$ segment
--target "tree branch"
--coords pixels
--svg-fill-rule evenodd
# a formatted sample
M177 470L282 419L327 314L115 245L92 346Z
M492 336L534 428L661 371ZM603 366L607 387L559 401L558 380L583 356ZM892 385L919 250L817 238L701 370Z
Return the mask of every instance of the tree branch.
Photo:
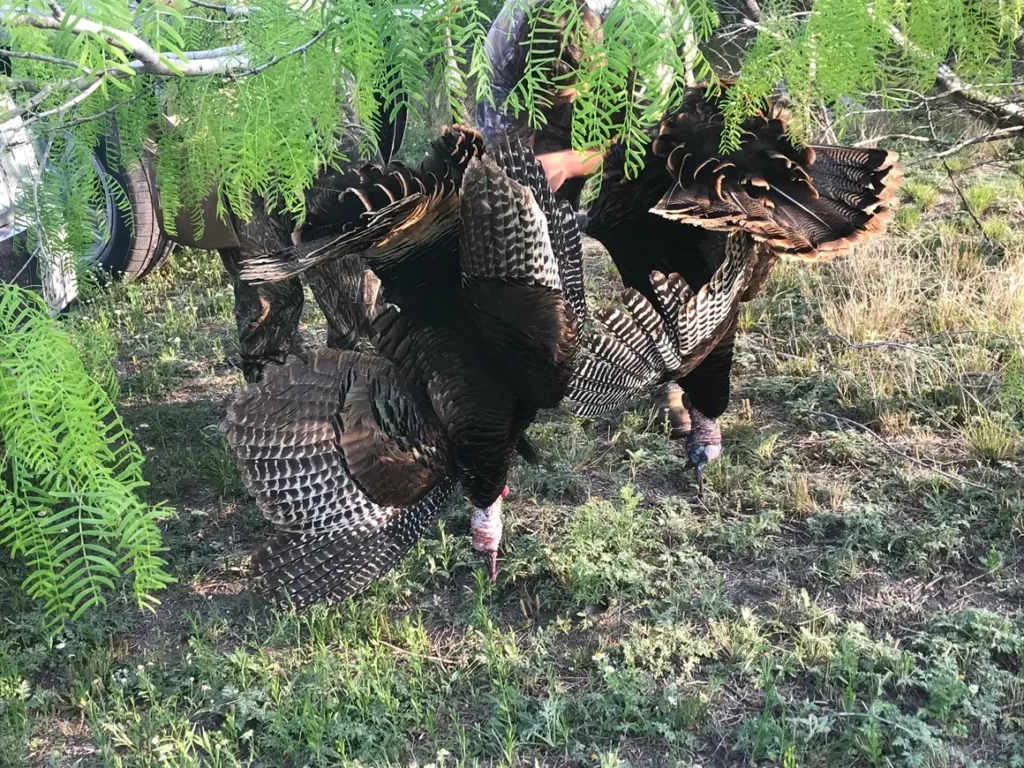
M208 2L204 0L190 0L191 5L215 11L225 15L229 18L244 17L248 17L254 12L258 11L259 7L253 7L242 5L220 5Z
M3 117L3 121L0 125L6 131L9 127L9 122L34 110L40 106L56 92L65 89L71 89L88 90L89 94L95 91L94 85L98 86L106 72L101 73L98 78L92 76L92 72L88 72L80 77L52 83L43 87L23 104L8 111ZM81 102L78 93L73 100L76 104Z
M955 154L970 146L1024 136L1024 125L994 129L987 134L960 141L935 154L917 159L905 164L907 167L917 165L928 161L945 158Z
M111 28L84 18L79 18L66 30L78 35L91 35L99 38L129 54L144 64L146 73L171 76L178 74L163 56L135 34L126 30ZM1 21L21 26L29 26L46 30L61 30L63 26L60 18L37 15L29 12L0 15Z
M4 50L4 55L12 58L16 58L39 61L55 65L68 67L76 69L80 69L79 63L68 59L59 58L31 52L26 52L11 50Z
M34 115L34 119L44 119L50 117L63 115L84 101L101 86L105 75L105 74L97 78L80 93L57 107Z
M242 76L246 76L258 74L268 69L286 58L303 53L324 37L327 33L326 29L319 31L308 41L296 47L281 55L272 57L270 60L254 68L237 73Z
M203 51L185 53L185 59L157 51L134 33L101 25L87 19L79 19L67 29L74 34L95 36L120 49L134 59L129 65L133 72L169 77L179 76L192 77L214 74L228 75L256 74L285 57L305 50L325 35L325 31L318 32L309 42L258 67L250 70L250 62L241 45L231 46ZM28 13L0 14L0 22L49 30L61 30L61 21L57 18ZM26 57L49 61L49 57L36 56ZM49 63L65 64L66 60L55 59Z
M132 72L165 77L219 75L239 77L259 74L287 58L304 53L326 35L327 29L319 30L306 42L253 68L242 46L238 45L197 52L186 52L184 60L168 53L160 53L134 33L102 25L87 19L79 19L67 29L74 34L95 36L120 49L134 59L128 65ZM27 12L0 14L0 22L49 30L60 30L62 23L60 19ZM34 58L58 64L78 66L68 60L32 55L24 58ZM110 71L111 76L122 76L124 72Z
M991 95L980 88L965 81L944 63L940 63L937 70L936 80L947 94L954 95L987 115L997 128L1016 126L1024 126L1024 109L1014 102ZM890 25L889 32L893 40L901 47L920 56L923 52L894 25Z

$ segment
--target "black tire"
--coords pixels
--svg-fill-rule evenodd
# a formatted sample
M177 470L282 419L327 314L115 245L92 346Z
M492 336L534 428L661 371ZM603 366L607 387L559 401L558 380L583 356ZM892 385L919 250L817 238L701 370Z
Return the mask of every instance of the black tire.
M106 141L101 141L96 150L96 158L101 169L124 190L130 204L130 217L114 203L115 199L108 190L102 205L113 206L109 220L111 237L98 250L96 257L98 265L115 277L127 276L136 279L145 277L162 264L173 250L174 245L161 234L157 219L157 214L144 166L130 172L122 166L113 166Z

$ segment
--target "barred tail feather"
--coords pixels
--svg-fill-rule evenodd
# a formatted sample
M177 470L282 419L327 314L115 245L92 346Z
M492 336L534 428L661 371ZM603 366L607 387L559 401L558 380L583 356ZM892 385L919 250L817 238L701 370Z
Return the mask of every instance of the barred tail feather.
M246 259L239 268L242 279L255 284L289 279L325 262L349 254L360 254L367 258L400 258L407 253L444 240L457 226L458 202L457 195L463 172L471 159L483 153L483 140L479 133L465 125L445 129L435 141L419 169L413 170L397 163L385 168L369 165L348 173L326 172L307 194L308 219L297 232L302 241L273 252Z
M342 601L359 593L380 576L392 569L433 524L453 494L455 483L452 479L436 488L418 504L395 512L384 524L362 539L354 540L338 536L334 533L280 533L254 556L253 564L265 590L273 594L283 592L299 609L320 601L331 603Z
M426 528L449 497L455 481L441 430L419 391L405 386L394 364L374 354L326 349L310 353L308 362L295 361L269 370L263 382L241 394L227 409L224 426L226 440L236 456L242 479L264 515L278 530L278 536L254 558L258 569L266 575L270 588L283 587L299 601L347 597L390 568Z
M695 368L730 329L756 260L750 256L754 241L745 234L733 234L729 239L724 260L709 282L695 294L677 274L669 277L657 272L652 273L651 281L660 307L656 307L637 291L630 289L622 294L622 307L597 314L597 331L586 333L582 342L582 353L570 386L569 399L576 403L575 412L585 417L610 412L662 384L679 379Z
M645 298L630 288L622 295L622 308L595 313L596 331L585 334L581 344L581 353L569 387L568 398L576 403L575 412L582 416L591 416L607 412L624 405L638 394L656 385L668 372L679 366L680 360L666 343L667 332L662 321Z

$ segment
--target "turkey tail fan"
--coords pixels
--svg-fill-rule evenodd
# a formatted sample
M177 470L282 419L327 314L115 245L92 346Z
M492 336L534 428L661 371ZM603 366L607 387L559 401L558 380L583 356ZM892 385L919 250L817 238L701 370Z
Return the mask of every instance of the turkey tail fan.
M415 543L428 531L448 504L456 487L455 479L448 478L418 503L384 520L382 524L356 543L329 533L303 533L281 532L254 554L253 565L265 591L271 594L284 592L296 607L303 608L317 602L337 602L357 594L395 566Z
M420 174L427 178L433 177L440 183L447 183L457 187L461 185L462 177L471 160L484 154L485 148L483 137L476 129L466 125L443 126L440 136L431 141L430 147L420 167Z
M317 185L306 194L310 213L305 224L298 230L301 242L275 252L248 259L240 266L242 280L256 284L288 279L328 260L350 254L360 254L368 260L398 260L450 238L457 227L458 198L457 193L466 166L472 158L483 152L483 140L475 130L462 126L445 129L433 143L419 169L415 171L397 163L385 168L369 165L348 173L322 174Z
M669 219L720 231L745 231L782 254L811 260L832 258L854 245L882 234L893 213L891 208L902 180L902 168L895 153L880 149L831 146L797 146L786 133L787 115L774 105L742 123L742 144L737 151L721 154L719 144L724 126L722 95L703 88L690 89L681 112L664 120L651 150L663 158L673 184L651 212Z
M264 516L279 530L279 536L255 561L274 587L284 587L298 602L306 592L319 599L328 591L335 597L346 597L392 566L435 517L453 477L443 434L424 398L404 386L393 364L376 355L326 349L311 354L308 364L296 361L269 369L263 383L248 389L228 409L224 424L226 440L236 455L243 480Z
M559 265L549 233L549 221L530 188L509 177L490 154L470 161L462 184L460 244L459 248L463 277L462 299L470 319L484 341L482 352L504 373L514 391L529 405L536 408L555 407L566 393L576 352L580 323L564 292Z
M385 186L374 181L362 182L357 186L347 187L339 195L339 215L332 223L302 232L303 237L317 236L280 250L245 260L239 269L242 280L256 284L279 281L296 276L324 262L350 254L360 254L367 258L377 249L386 253L406 249L410 250L454 229L457 199L441 185L428 186L419 175L394 172L396 177L406 182L407 195L373 209L382 194L387 199ZM372 178L377 174L366 174Z
M754 260L750 258L753 240L742 232L729 236L724 260L706 285L694 293L679 275L650 274L658 309L634 288L622 292L622 306L595 313L596 329L583 335L581 355L567 397L576 403L573 411L582 416L598 415L621 408L634 398L668 382L677 380L694 369L729 331L738 311L739 302L749 283Z

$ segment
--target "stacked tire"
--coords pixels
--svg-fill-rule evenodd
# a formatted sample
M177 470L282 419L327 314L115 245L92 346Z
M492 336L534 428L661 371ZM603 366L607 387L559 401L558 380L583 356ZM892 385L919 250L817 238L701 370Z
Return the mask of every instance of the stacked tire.
M157 218L157 208L151 192L152 187L144 164L133 171L116 165L109 160L106 142L101 142L96 152L97 160L104 172L124 190L130 204L130 211L126 212L114 204L110 229L111 237L101 247L97 255L97 264L115 277L141 278L147 276L165 262L173 250L174 244L162 235ZM108 204L114 201L103 201Z

